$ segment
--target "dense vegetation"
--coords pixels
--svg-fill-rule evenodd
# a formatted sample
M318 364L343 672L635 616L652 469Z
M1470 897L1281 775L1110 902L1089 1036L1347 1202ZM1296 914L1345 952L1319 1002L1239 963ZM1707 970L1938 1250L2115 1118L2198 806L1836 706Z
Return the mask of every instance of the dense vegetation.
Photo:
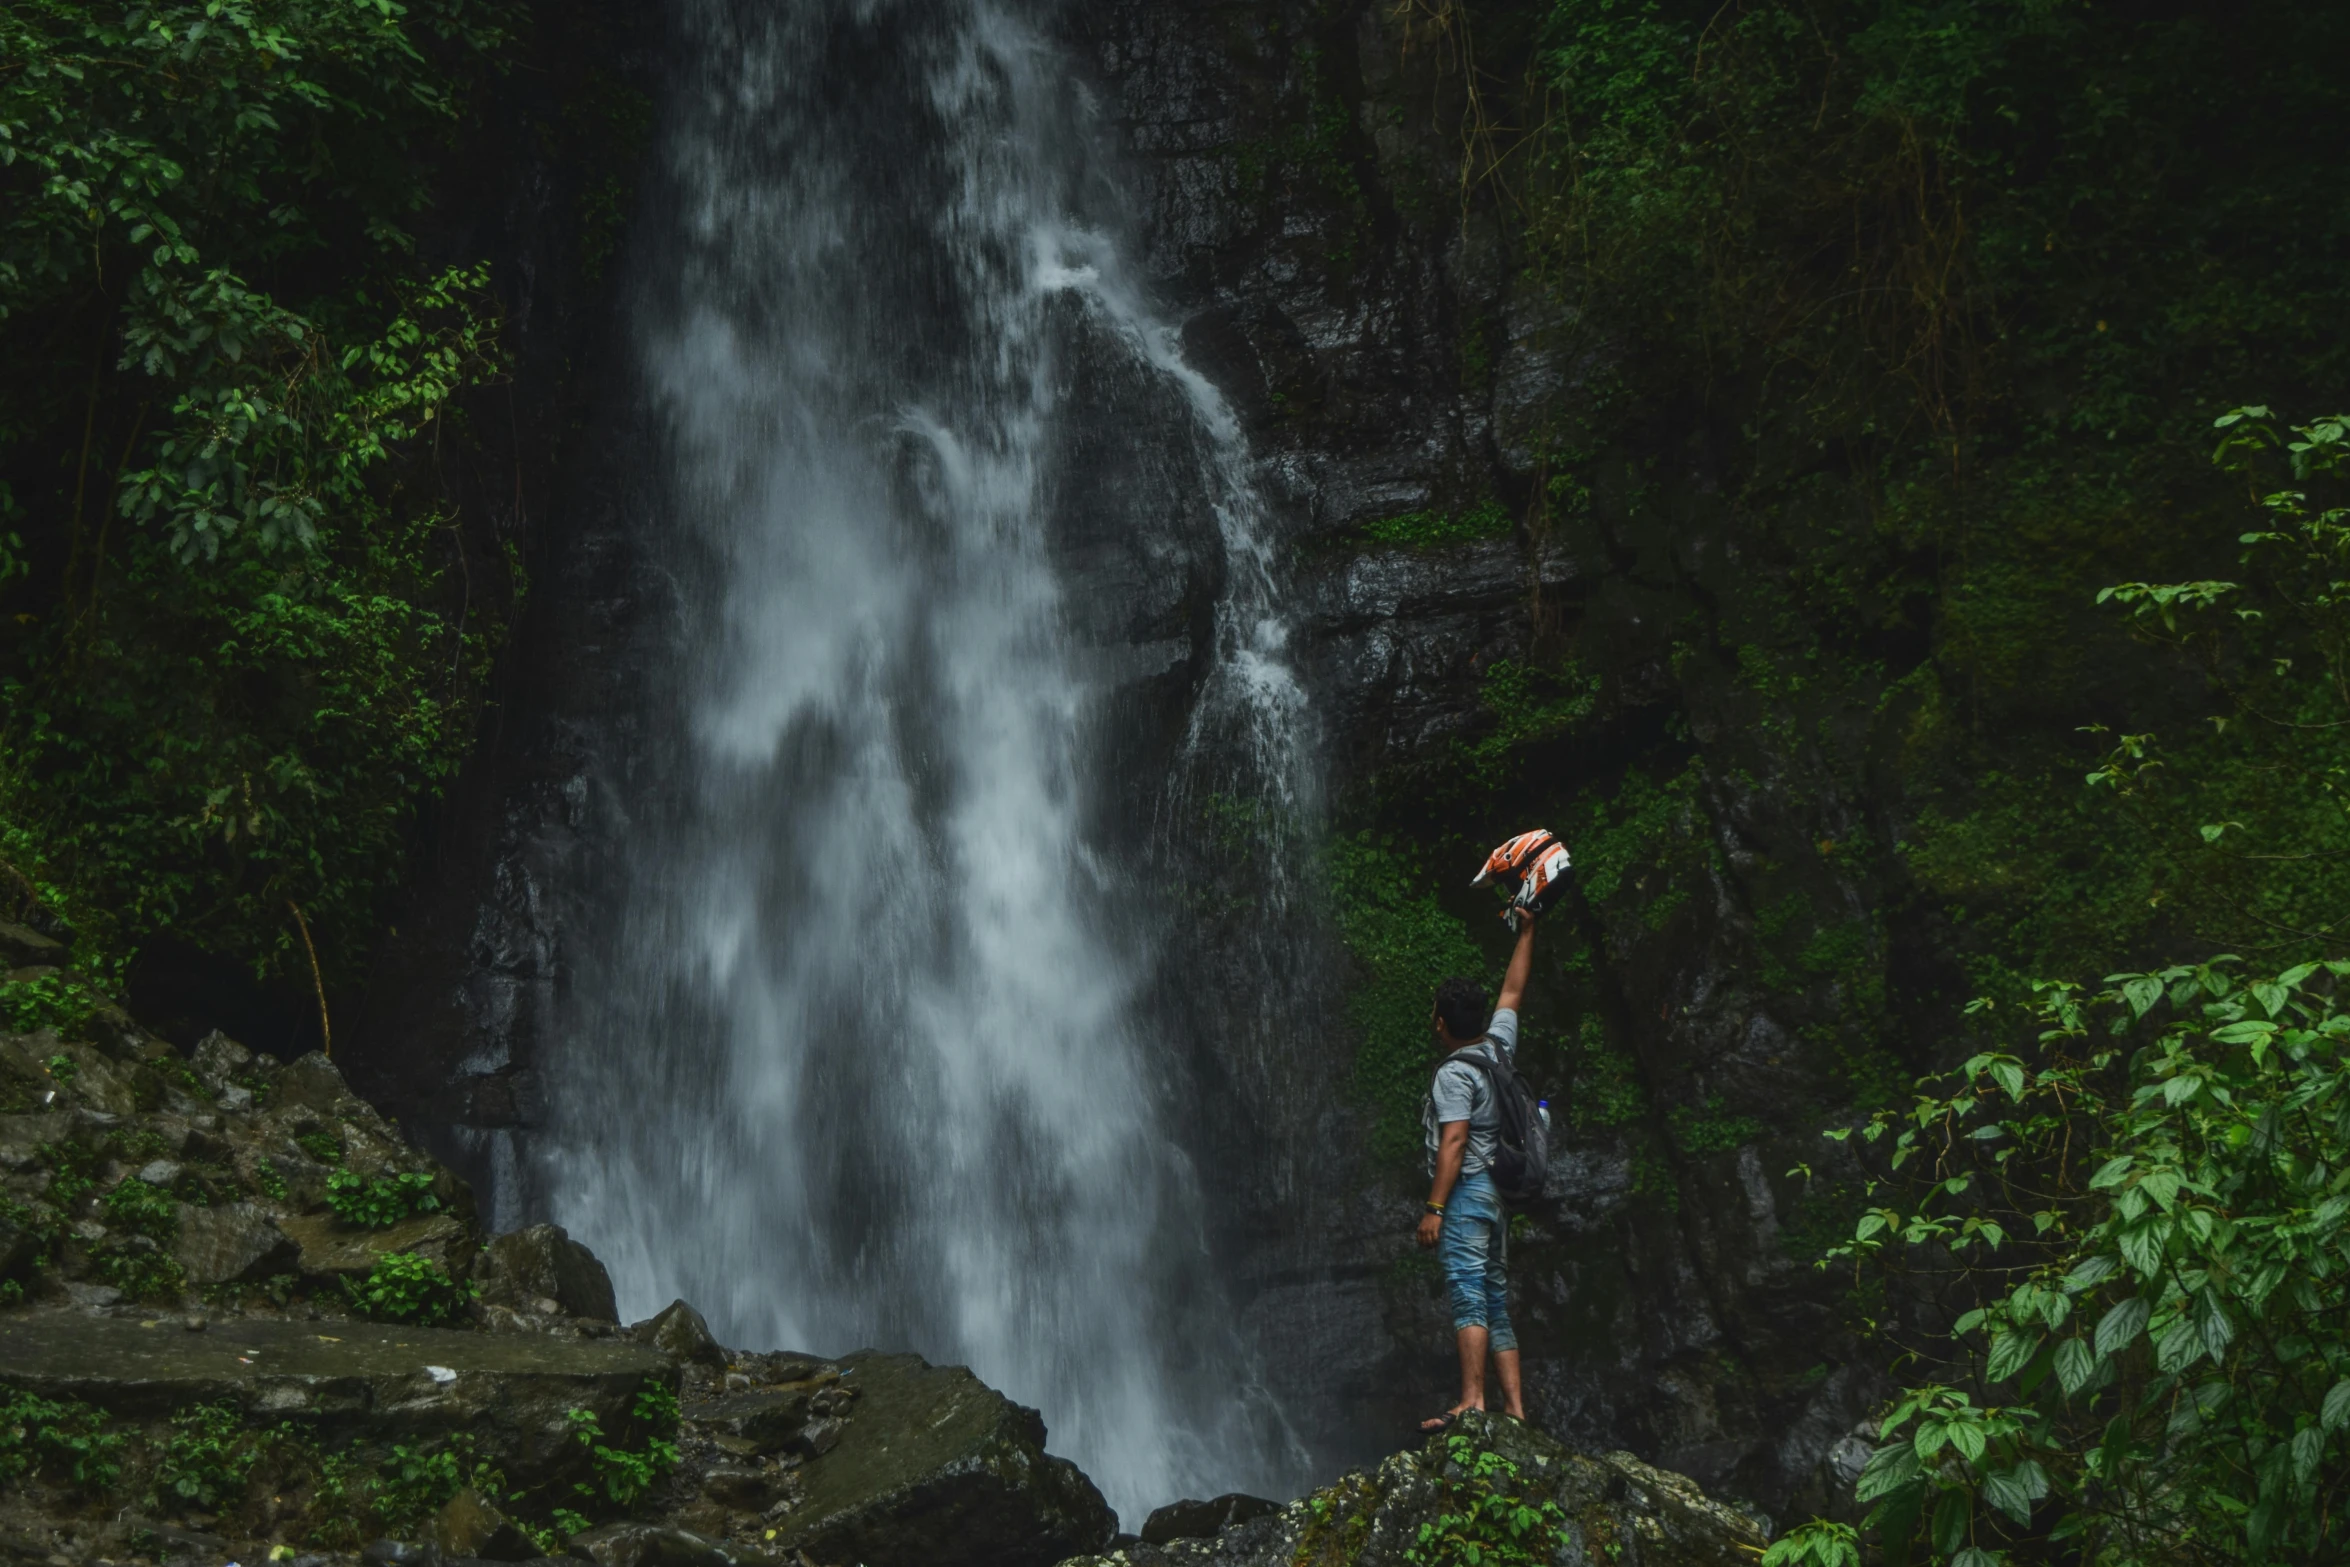
M2350 1356L2342 1325L2350 1090L2341 1080L2346 771L2340 422L2318 419L2350 391L2344 253L2350 199L2312 151L2350 121L2350 90L2322 64L2350 40L2350 14L2274 3L2089 5L2081 0L1548 0L1532 5L1424 0L1402 13L1452 64L1465 141L1461 204L1506 232L1520 280L1553 301L1556 362L1600 365L1541 409L1534 484L1505 496L1526 535L1606 564L1607 586L1546 610L1533 656L1489 675L1490 730L1367 788L1338 866L1343 922L1364 971L1362 1084L1389 1125L1402 1115L1422 1041L1386 986L1451 962L1474 928L1427 885L1504 832L1542 821L1575 846L1585 913L1550 925L1542 983L1567 1025L1532 1045L1585 1132L1621 1132L1655 1200L1673 1201L1677 1168L1740 1143L1794 1147L1825 1126L1811 1257L1832 1249L1847 1308L1905 1382L1863 1489L1879 1546L1954 1562L2323 1561L2340 1555ZM1694 1094L1625 1006L1626 988L1686 940L1722 942L1710 972L1790 1024L1809 1085L1795 1126ZM1829 1523L1790 1538L1777 1561L1856 1561L1863 1538ZM1465 324L1463 379L1485 374L1497 321Z
M463 392L499 374L498 318L484 269L467 257L433 260L418 235L433 176L510 25L498 0L162 0L158 3L11 0L0 8L0 347L10 367L0 404L0 847L20 911L37 904L73 934L82 967L98 977L157 934L309 985L312 944L330 977L370 940L417 806L443 786L467 740L487 661L519 591L519 576L481 519L457 516L440 475L445 446L461 439Z

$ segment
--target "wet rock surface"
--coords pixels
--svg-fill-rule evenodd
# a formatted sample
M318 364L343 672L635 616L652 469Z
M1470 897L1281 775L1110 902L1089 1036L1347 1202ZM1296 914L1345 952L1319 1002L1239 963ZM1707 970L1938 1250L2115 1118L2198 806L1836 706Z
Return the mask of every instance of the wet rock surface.
M412 1148L317 1055L282 1067L214 1034L186 1055L142 1035L116 1059L87 1039L4 1036L14 1114L0 1115L0 1399L0 1554L53 1563L284 1559L397 1567L448 1567L567 1554L606 1567L974 1563L974 1567L1039 1567L1110 1538L1112 1513L1076 1466L1046 1453L1043 1421L961 1369L876 1353L837 1359L728 1350L686 1301L623 1330L603 1264L554 1225L484 1239L464 1186ZM366 1319L356 1305L397 1317L417 1310L382 1269L430 1268L453 1325ZM372 1180L373 1223L357 1222L326 1201ZM396 1218L391 1192L432 1210Z
M1352 1473L1310 1497L1228 1524L1212 1537L1145 1541L1063 1563L1063 1567L1292 1567L1298 1563L1343 1563L1347 1567L1402 1567L1413 1551L1424 1561L1469 1561L1477 1538L1459 1536L1466 1495L1494 1488L1546 1513L1540 1536L1512 1540L1529 1557L1569 1567L1750 1567L1766 1540L1755 1520L1704 1495L1693 1482L1622 1453L1578 1454L1518 1422L1475 1415L1419 1450L1395 1454L1370 1471Z
M960 1367L933 1367L913 1356L859 1355L840 1361L841 1388L855 1393L835 1442L802 1468L801 1501L792 1508L773 1543L822 1561L863 1562L869 1567L907 1567L950 1560L985 1567L1050 1561L1108 1540L1116 1520L1094 1486L1073 1464L1044 1454L1045 1428L1036 1412L1013 1403Z
M9 1381L46 1398L78 1400L117 1416L157 1418L196 1404L228 1404L254 1419L299 1419L328 1441L421 1442L468 1431L518 1485L542 1485L578 1469L580 1455L568 1411L581 1408L617 1428L645 1380L675 1375L665 1356L629 1342L579 1342L353 1322L322 1323L259 1319L209 1321L195 1332L184 1315L131 1319L46 1311L0 1316L0 1367Z

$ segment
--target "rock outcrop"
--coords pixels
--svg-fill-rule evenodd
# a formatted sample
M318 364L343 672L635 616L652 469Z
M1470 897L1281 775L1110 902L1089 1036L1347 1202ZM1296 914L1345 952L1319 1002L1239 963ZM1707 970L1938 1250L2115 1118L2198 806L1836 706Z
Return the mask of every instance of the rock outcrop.
M1620 1452L1597 1456L1573 1452L1517 1421L1472 1414L1447 1434L1277 1510L1227 1525L1212 1537L1132 1542L1108 1553L1072 1559L1062 1567L1395 1567L1499 1559L1496 1547L1506 1544L1525 1554L1508 1558L1551 1562L1560 1567L1750 1567L1766 1541L1756 1521L1707 1497L1692 1482ZM1536 1521L1520 1534L1505 1515L1529 1512Z
M121 1019L97 1039L0 1035L0 1249L0 1554L45 1560L348 1558L364 1544L372 1567L424 1567L565 1553L604 1567L726 1567L735 1563L1039 1567L1109 1540L1116 1520L1076 1466L1046 1453L1043 1421L961 1369L878 1353L837 1359L728 1350L685 1301L623 1330L608 1273L588 1249L551 1224L484 1239L468 1191L355 1096L323 1055L280 1066L215 1033L186 1056Z

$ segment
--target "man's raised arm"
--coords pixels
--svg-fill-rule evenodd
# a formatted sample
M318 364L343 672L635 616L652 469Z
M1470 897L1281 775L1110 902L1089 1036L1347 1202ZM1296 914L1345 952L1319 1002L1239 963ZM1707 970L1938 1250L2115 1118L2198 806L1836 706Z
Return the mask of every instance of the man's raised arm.
M1534 934L1534 915L1522 909L1518 911L1519 926L1516 945L1508 965L1495 1009L1517 1012L1530 974L1532 949Z

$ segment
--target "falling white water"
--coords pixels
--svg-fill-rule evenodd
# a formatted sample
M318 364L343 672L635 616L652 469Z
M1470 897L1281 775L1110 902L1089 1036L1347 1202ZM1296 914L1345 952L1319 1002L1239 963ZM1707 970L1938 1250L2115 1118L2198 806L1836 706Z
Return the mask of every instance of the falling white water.
M1238 1488L1286 1495L1298 1463L1210 1279L1200 1191L1167 1127L1171 1073L1136 1000L1158 954L1134 855L1102 828L1094 735L1113 692L1077 640L1046 528L1066 430L1089 415L1066 390L1078 356L1114 361L1173 412L1168 479L1218 518L1225 580L1191 747L1292 818L1313 808L1306 738L1261 517L1233 416L1129 275L1101 206L1100 134L1027 6L983 0L682 0L682 70L667 132L676 232L653 243L642 358L666 435L683 617L671 658L679 712L644 714L644 732L677 738L617 786L625 885L573 977L542 1161L557 1215L610 1262L627 1312L689 1297L729 1342L841 1352L870 1343L962 1363L1046 1415L1054 1449L1077 1459L1130 1522L1160 1500Z

